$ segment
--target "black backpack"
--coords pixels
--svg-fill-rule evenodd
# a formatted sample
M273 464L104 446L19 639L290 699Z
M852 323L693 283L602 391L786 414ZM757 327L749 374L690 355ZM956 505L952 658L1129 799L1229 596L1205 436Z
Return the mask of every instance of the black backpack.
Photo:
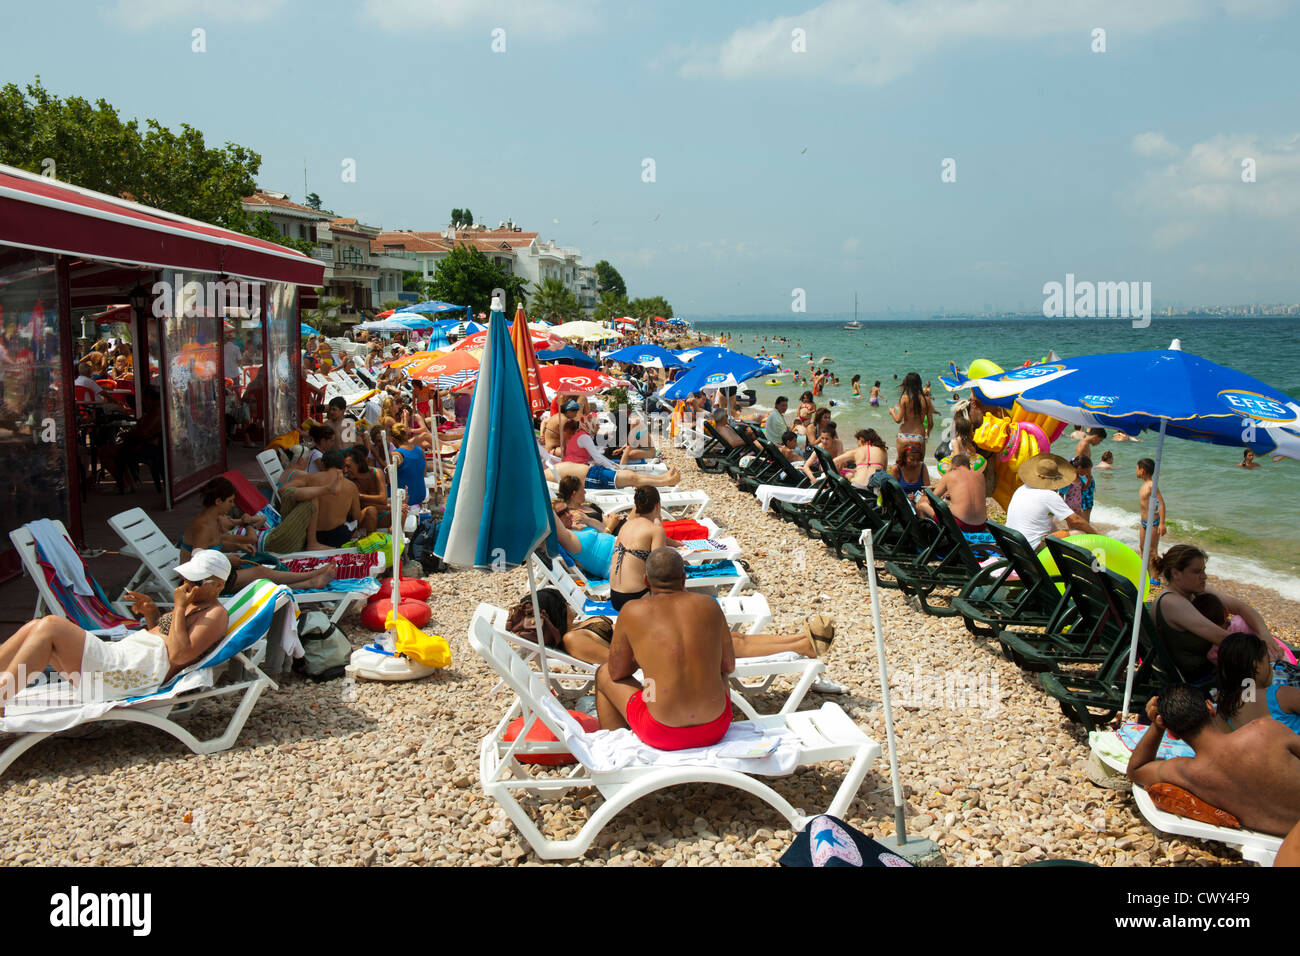
M449 568L433 551L438 536L439 522L432 514L420 514L416 529L408 540L406 548L406 557L419 563L426 574L442 573Z

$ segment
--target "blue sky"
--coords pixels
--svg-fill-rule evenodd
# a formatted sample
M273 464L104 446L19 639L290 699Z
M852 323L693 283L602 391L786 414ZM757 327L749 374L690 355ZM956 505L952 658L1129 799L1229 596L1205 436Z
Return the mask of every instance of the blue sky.
M805 289L808 313L845 312L858 291L863 311L1039 309L1046 281L1151 281L1156 303L1300 302L1295 252L1300 234L1300 9L1280 0L875 0L826 2L615 3L598 0L324 0L125 0L96 4L54 2L8 7L0 49L0 82L26 82L36 72L56 94L106 98L125 115L200 127L210 142L236 141L263 154L260 184L302 200L304 160L310 186L337 212L390 228L441 229L453 206L467 206L491 226L504 217L618 266L634 295L665 294L680 315L790 313L793 289ZM206 53L191 52L193 29L206 30ZM941 183L941 162L956 160L956 182ZM356 183L339 179L344 159L356 160ZM1242 183L1242 159L1254 159L1256 182ZM1105 29L1106 52L1093 52L1093 28ZM643 182L644 159L654 159L655 182ZM504 29L505 53L491 49L496 28Z

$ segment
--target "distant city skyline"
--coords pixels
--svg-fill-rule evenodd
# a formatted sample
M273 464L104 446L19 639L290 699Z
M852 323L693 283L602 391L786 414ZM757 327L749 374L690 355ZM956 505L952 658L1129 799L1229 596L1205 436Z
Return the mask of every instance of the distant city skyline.
M125 116L199 128L211 146L234 141L263 155L258 185L301 201L312 190L337 214L391 230L442 230L453 207L468 207L488 226L507 219L620 270L632 296L664 295L682 315L820 314L868 313L1038 312L1045 284L1071 274L1096 283L1149 282L1155 309L1300 302L1300 121L1293 91L1300 8L1283 0L1113 0L1052 5L1030 0L858 0L621 4L592 0L440 0L245 0L120 0L100 5L51 0L7 8L0 81L25 85L36 73L54 94L107 100ZM352 162L355 182L339 175Z

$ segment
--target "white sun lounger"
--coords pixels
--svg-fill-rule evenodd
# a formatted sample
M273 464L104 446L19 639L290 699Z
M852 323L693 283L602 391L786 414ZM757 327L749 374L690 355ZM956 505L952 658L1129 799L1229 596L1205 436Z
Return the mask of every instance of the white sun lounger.
M711 500L703 490L671 491L660 488L661 508L665 514L679 520L702 518ZM586 489L586 502L599 507L606 515L634 508L634 488L610 490ZM551 499L558 497L558 486L556 482L548 481L548 488Z
M607 823L632 802L652 792L685 783L715 783L731 786L758 797L779 811L796 831L811 818L754 775L787 776L797 767L835 760L847 764L845 776L825 813L845 817L880 749L836 704L826 703L819 710L775 715L733 724L720 745L670 753L643 746L629 730L585 733L515 650L508 636L493 626L498 608L480 604L470 624L470 644L518 696L500 722L484 739L480 749L480 778L486 793L498 802L541 859L573 858L582 855ZM597 789L604 800L572 840L548 841L515 797L521 791L553 798L572 788ZM571 752L581 763L559 776L533 775L517 756ZM764 758L749 759L726 756L718 752L729 743L772 744L776 748ZM524 739L534 722L541 720L559 742L539 743ZM525 722L514 742L504 740L508 724L521 715Z
M181 561L179 549L167 538L143 509L136 508L109 518L108 523L125 544L123 552L142 562L116 602L120 609L126 608L122 600L128 591L139 590L151 593L159 607L171 606L174 591L181 581L174 569ZM364 591L292 591L299 605L322 604L333 605L331 623L337 623L351 605L370 596ZM308 557L328 557L332 554L354 553L342 550L333 552L327 550L304 552L279 556L283 558Z
M284 465L277 450L273 449L268 449L255 456L259 466L270 487L269 499L279 509L279 483L285 471Z
M1133 797L1142 816L1157 830L1166 833L1225 843L1238 847L1245 859L1266 866L1271 866L1283 842L1284 838L1246 829L1234 829L1201 822L1172 814L1157 808L1144 787L1134 785L1132 789Z
M228 749L233 745L263 690L278 687L259 667L267 649L268 638L277 640L289 656L303 656L296 629L297 610L289 588L257 580L231 598L222 599L230 614L226 636L209 653L154 692L140 697L111 701L83 700L72 685L62 681L27 688L11 701L0 721L0 733L19 735L0 755L0 774L29 749L54 734L100 721L125 721L152 725L179 739L195 753L208 754ZM223 732L202 741L171 718L189 712L204 698L242 694ZM217 681L228 671L233 681L219 686Z

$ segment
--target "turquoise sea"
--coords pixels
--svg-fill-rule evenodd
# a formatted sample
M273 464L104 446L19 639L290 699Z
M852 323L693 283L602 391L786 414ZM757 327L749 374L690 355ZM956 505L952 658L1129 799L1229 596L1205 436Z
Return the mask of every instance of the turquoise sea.
M897 429L887 410L898 398L898 380L913 369L932 385L932 395L942 417L948 393L938 380L952 362L963 368L976 358L988 358L1007 369L1041 358L1053 348L1061 356L1167 348L1176 337L1184 349L1251 375L1295 397L1300 395L1300 320L1284 318L1151 317L1150 327L1135 330L1127 320L1009 319L861 319L862 330L843 330L847 315L823 320L757 316L695 321L701 331L732 336L729 347L753 355L762 347L802 373L810 362L833 369L842 384L828 387L820 404L834 399L833 417L847 446L858 427L874 427L892 448ZM1241 450L1167 438L1160 481L1170 520L1170 531L1161 541L1162 549L1180 541L1197 544L1209 553L1211 574L1272 587L1291 599L1300 599L1300 540L1296 532L1298 506L1295 498L1300 461L1260 459L1263 467L1250 471L1239 468ZM1138 523L1136 460L1155 455L1156 433L1143 432L1138 443L1105 441L1092 455L1095 462L1106 449L1114 452L1115 468L1096 471L1097 489L1093 520L1109 534L1136 547ZM770 405L780 393L788 395L794 405L806 385L791 385L787 374L781 386L767 386L765 378L751 381L761 403ZM1075 444L1068 429L1053 445L1053 451L1071 458ZM881 381L882 407L872 409L865 398L873 381ZM849 380L861 374L863 398L853 398ZM771 342L773 336L789 337L789 346ZM933 456L935 437L927 450Z

